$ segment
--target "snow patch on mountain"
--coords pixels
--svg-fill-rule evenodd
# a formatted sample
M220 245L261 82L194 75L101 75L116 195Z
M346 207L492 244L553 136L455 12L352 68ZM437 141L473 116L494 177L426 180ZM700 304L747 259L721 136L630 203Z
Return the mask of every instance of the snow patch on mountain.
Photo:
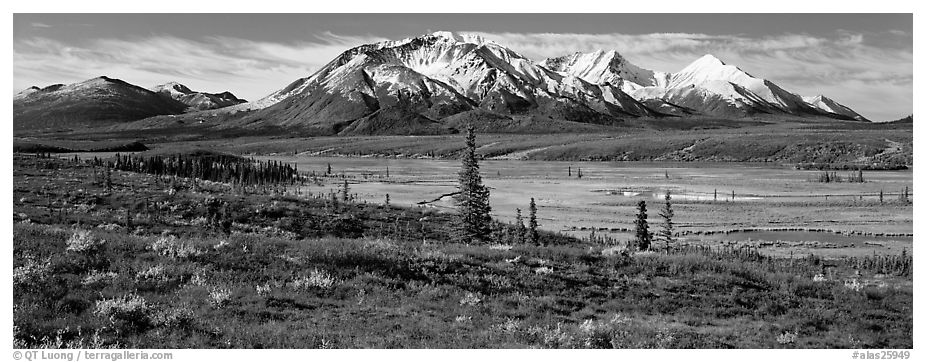
M664 87L668 81L668 73L654 71L642 68L629 62L614 50L606 51L599 50L589 53L580 53L554 58L545 59L540 65L552 70L573 75L593 83L600 84L608 83L617 86L623 91L628 93L644 87Z
M180 102L187 105L192 110L212 110L244 103L247 101L238 98L228 91L216 94L203 92L194 91L184 85L177 82L170 82L153 87L151 91L166 97Z
M803 97L804 101L814 107L822 111L844 116L861 121L867 121L867 119L849 108L829 98L821 95L810 97Z

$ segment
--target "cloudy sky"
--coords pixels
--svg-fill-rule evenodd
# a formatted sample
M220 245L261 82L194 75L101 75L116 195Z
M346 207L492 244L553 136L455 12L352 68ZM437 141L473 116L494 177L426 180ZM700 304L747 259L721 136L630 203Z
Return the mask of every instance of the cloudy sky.
M615 49L637 66L672 73L707 53L801 95L824 94L874 120L891 120L912 114L913 72L912 14L464 14L14 14L13 42L14 92L36 85L79 82L102 74L145 87L176 80L195 90L212 92L229 91L253 101L315 71L340 53L353 46L389 39L396 40L440 30L477 33L535 60L598 49Z

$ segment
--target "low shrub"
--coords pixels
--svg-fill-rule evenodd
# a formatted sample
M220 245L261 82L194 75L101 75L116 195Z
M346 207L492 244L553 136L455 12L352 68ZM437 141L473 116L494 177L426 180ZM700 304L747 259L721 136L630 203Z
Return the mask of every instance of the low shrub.
M97 301L94 309L93 314L109 321L112 326L128 327L134 329L143 329L151 325L151 320L150 316L153 309L151 305L141 296L134 294L128 294L121 297Z
M197 257L203 254L203 252L197 249L194 245L184 242L175 236L171 235L162 235L155 240L149 247L149 249L156 252L161 255L176 259L189 259Z
M95 237L90 230L76 230L66 242L67 247L66 250L72 252L90 254L100 251L105 246L105 240Z
M226 288L213 287L210 291L209 296L209 301L210 305L216 308L222 308L226 306L230 303L231 299L231 291Z
M87 274L81 282L82 285L90 287L95 287L104 285L112 282L116 278L118 277L118 274L114 272L106 272L94 270Z
M294 289L300 291L309 291L315 289L328 290L334 287L336 283L335 278L331 276L328 272L315 268L308 274L310 275L297 277L291 284Z

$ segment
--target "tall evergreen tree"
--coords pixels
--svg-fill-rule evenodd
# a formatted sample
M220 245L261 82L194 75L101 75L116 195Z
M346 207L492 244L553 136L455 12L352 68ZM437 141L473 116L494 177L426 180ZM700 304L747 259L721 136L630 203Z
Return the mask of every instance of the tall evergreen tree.
M515 241L517 243L523 243L524 241L526 228L524 224L521 209L517 207L516 211L515 226L516 226Z
M479 243L488 242L491 231L491 223L489 199L490 194L488 188L483 185L480 173L476 151L476 139L474 127L470 124L467 128L466 145L461 160L462 165L459 175L459 193L454 197L459 211L458 237L465 243Z
M346 202L349 201L350 196L349 193L349 185L347 180L344 180L343 186L341 192L341 196L342 201Z
M652 236L648 228L646 204L645 199L638 202L638 212L636 216L635 225L636 230L635 237L635 245L636 249L642 251L649 250L652 240Z
M537 229L538 225L536 215L537 210L536 205L534 198L531 198L529 206L528 236L528 241L535 245L540 245L539 235Z
M665 203L662 210L659 212L659 216L663 219L662 229L660 230L659 235L664 242L665 240L667 251L671 249L671 245L674 240L673 236L674 230L674 226L673 221L674 213L671 202L671 194L669 190L667 190L665 196Z

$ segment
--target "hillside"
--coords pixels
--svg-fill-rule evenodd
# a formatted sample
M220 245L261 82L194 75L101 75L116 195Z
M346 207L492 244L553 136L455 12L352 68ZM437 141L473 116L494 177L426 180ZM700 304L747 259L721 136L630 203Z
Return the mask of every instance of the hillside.
M68 85L57 84L40 89L33 89L25 94L21 93L13 101L13 120L14 130L44 129L64 130L129 122L153 116L182 113L186 105L170 99L166 99L151 91L117 79L102 76L82 82Z
M194 91L182 84L175 82L169 82L157 86L151 89L153 91L165 97L182 103L188 106L190 110L209 110L222 108L244 103L246 103L246 100L240 99L235 96L231 92L213 93Z

